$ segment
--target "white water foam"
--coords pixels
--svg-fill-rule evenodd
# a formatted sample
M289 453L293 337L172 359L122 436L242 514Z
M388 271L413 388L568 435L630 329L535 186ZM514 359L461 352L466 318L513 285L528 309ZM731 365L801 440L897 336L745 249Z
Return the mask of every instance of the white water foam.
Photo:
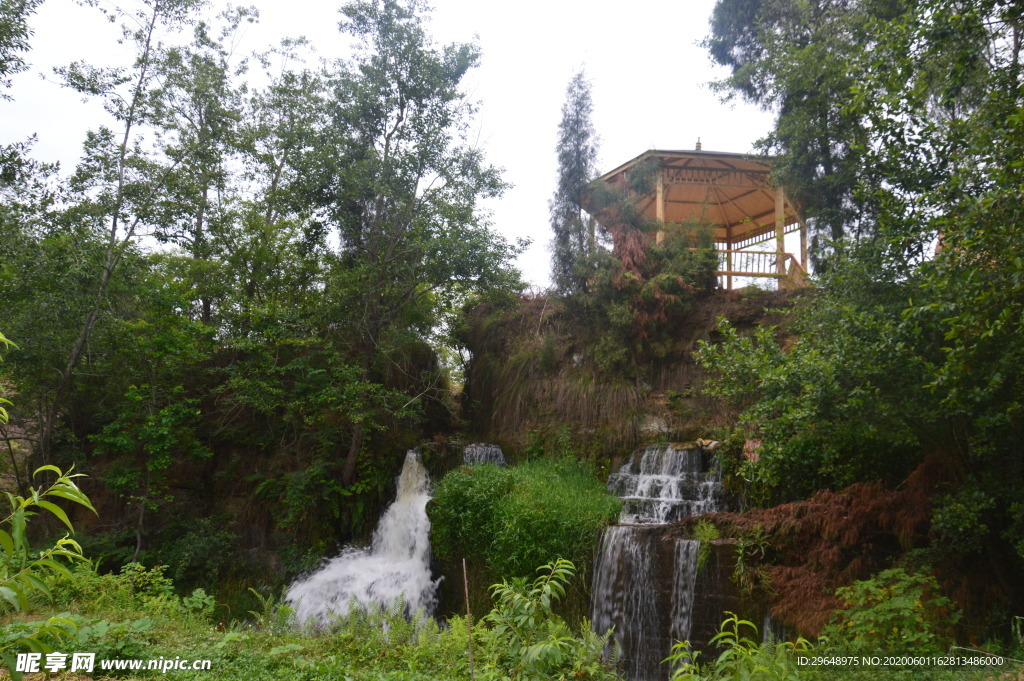
M370 549L349 547L314 573L293 583L286 592L285 600L293 609L299 622L329 623L332 614L347 614L351 603L366 607L372 604L388 607L404 594L407 615L421 611L431 615L437 601L438 580L432 580L430 566L429 522L426 511L430 488L429 477L416 452L409 451L398 480L396 499L385 512L374 534Z

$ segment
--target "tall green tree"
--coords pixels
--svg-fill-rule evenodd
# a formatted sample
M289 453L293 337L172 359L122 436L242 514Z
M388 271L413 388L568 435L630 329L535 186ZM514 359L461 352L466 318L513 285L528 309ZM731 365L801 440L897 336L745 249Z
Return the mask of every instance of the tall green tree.
M352 347L353 362L361 369L361 382L374 382L394 363L394 351L445 323L472 292L514 285L518 279L510 272L509 261L517 250L491 231L479 208L480 199L500 194L504 187L500 174L467 139L467 129L474 107L461 88L462 79L479 60L479 49L470 43L434 47L424 27L425 6L419 1L369 0L344 6L341 30L355 38L359 47L354 62L340 65L334 76L335 107L333 124L340 147L333 149L320 170L319 205L337 231L341 246L325 293L330 298L333 332ZM342 477L346 484L353 482L365 432L363 418L354 421Z
M714 61L728 68L731 73L715 87L727 97L738 95L776 114L774 130L758 144L764 152L779 156L773 165L776 181L782 183L811 219L812 255L819 270L827 264L824 256L842 246L847 235L870 234L874 223L866 208L855 200L854 189L864 168L857 162L867 134L863 119L846 108L850 90L857 82L850 65L870 42L870 25L900 13L902 2L886 0L719 0L713 11L710 35L704 43Z
M105 250L102 263L89 286L95 300L81 322L77 336L69 348L57 382L41 420L38 450L43 462L48 461L57 423L73 385L77 368L103 310L105 298L116 270L142 228L150 225L155 205L176 162L165 165L147 153L138 136L154 118L153 96L158 87L157 63L161 48L159 36L162 31L172 31L190 23L201 4L200 0L146 0L135 13L128 15L111 15L112 19L122 18L123 40L134 50L135 60L131 67L97 68L81 60L56 70L67 86L87 96L98 97L118 129L103 127L88 133L81 162L70 183L78 202L75 210L92 228L105 234Z
M1020 196L1024 98L1021 52L1024 41L1024 14L1017 4L1001 1L919 0L904 2L834 2L837 36L859 36L840 50L822 50L812 73L844 71L848 84L834 94L858 135L825 130L827 144L849 144L852 181L847 186L850 205L862 209L871 238L858 241L832 262L818 300L801 313L810 332L786 354L766 342L742 354L739 338L718 354L708 349L704 357L723 372L723 384L739 387L744 366L757 385L745 420L763 439L763 459L753 466L772 489L793 492L793 481L816 479L823 485L879 478L895 484L927 456L942 461L949 487L936 497L931 531L935 554L959 565L974 562L1002 588L1004 596L1023 598L1012 576L1024 560L1024 507L1019 504L1024 436L1024 326ZM788 74L806 66L807 36L756 30L748 43L734 39L735 76L750 75L753 90L775 92ZM756 7L744 25L757 27L769 10L787 6L722 0L718 7ZM892 455L875 459L887 447Z
M594 218L585 211L583 205L588 184L596 177L597 135L592 122L593 107L590 84L582 70L572 78L567 88L558 130L557 154L558 162L558 181L556 190L550 202L551 224L554 235L552 254L552 276L556 289L563 295L569 296L586 292L588 280L594 267L597 249Z
M29 49L29 39L32 33L28 20L43 0L13 0L0 4L0 101L8 101L13 98L6 92L11 86L11 77L27 68L22 54ZM2 144L0 148L0 188L7 186L14 182L19 174L24 172L26 144Z
M170 167L159 199L154 208L155 235L163 242L177 244L193 261L192 278L197 284L199 318L207 325L212 324L213 308L217 290L214 256L219 246L229 241L238 190L232 185L229 164L236 159L238 129L242 116L242 89L234 80L247 69L245 59L233 64L230 45L241 27L256 20L258 15L253 8L233 8L222 14L219 29L200 21L194 28L192 44L162 48L154 66L161 85L152 92L153 122L159 132L159 143Z

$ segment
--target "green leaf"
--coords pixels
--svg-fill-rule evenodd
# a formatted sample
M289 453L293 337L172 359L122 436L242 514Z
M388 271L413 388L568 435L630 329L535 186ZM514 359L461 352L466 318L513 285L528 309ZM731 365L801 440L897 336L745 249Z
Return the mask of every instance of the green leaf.
M63 565L58 562L48 558L41 558L33 562L33 566L45 566L65 577L70 580L73 579L72 573Z
M48 510L59 519L68 527L70 531L74 532L74 528L65 511L55 504L45 500L41 499L36 503L41 507Z
M77 488L55 486L46 492L49 495L64 498L83 506L96 513L95 509L86 495Z

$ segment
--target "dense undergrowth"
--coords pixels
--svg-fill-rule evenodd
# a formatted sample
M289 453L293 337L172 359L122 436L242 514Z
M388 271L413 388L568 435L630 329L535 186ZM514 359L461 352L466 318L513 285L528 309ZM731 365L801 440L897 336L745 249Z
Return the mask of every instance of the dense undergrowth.
M55 651L96 653L96 678L265 679L288 681L433 681L469 679L527 681L615 681L614 660L604 653L607 637L569 626L551 608L564 595L576 572L570 562L560 560L537 569L535 579L504 581L492 587L492 610L470 624L464 617L452 616L442 624L421 615L406 618L401 600L390 607L352 608L318 630L296 624L291 609L270 597L259 597L260 607L230 625L214 617L214 598L200 589L182 598L160 569L150 571L134 563L117 574L98 575L89 565L79 565L70 578L48 578L52 599L36 601L32 611L0 628L0 643L6 646L53 614L74 622L75 627L48 633L40 640ZM971 681L977 679L1018 678L1023 640L1017 638L1001 649L955 648L950 633L956 614L949 601L938 595L935 580L895 569L839 592L842 604L820 639L783 642L761 637L753 624L729 613L711 652L697 655L681 642L673 651L676 681L684 679L745 679L769 681L854 679ZM166 672L102 672L98 661L114 659L210 661L209 670L173 669ZM870 665L862 659L884 656L974 657L981 665ZM815 658L858 660L856 664L813 664ZM992 654L1004 657L1001 662L984 663ZM469 646L472 629L472 664Z
M589 571L600 529L617 518L620 503L605 487L589 464L570 457L537 459L506 468L485 464L456 468L437 483L428 511L435 557L447 566L449 610L464 612L464 605L452 607L463 601L460 559L465 559L471 572L471 605L481 607L484 587L498 580L528 577L537 565L556 557L571 561L579 567L579 579L575 581L563 609L570 621L579 622L589 610Z
M89 565L78 568L69 580L52 580L52 600L37 604L29 616L0 628L0 642L13 646L8 651L29 650L12 645L15 638L39 629L40 616L56 614L74 625L46 632L37 640L52 651L96 653L96 678L106 678L99 661L116 659L210 661L209 670L173 669L166 672L116 673L112 676L188 679L276 679L292 681L338 680L355 681L427 681L471 678L486 680L511 679L526 681L569 679L608 681L615 679L614 662L602 658L607 637L571 628L551 610L575 575L572 563L561 560L538 569L535 580L504 581L493 586L494 608L480 621L468 624L466 618L450 617L443 625L419 613L407 619L401 599L389 607L359 607L354 603L330 623L317 629L298 624L289 608L268 597L260 597L261 607L229 625L213 619L214 599L200 589L187 596L178 596L161 569L149 570L132 563L119 574L98 575ZM473 657L469 655L471 629Z
M437 484L429 512L436 557L443 560L464 557L483 562L495 576L526 577L549 556L557 556L581 565L590 565L597 531L618 516L620 501L609 493L587 464L571 459L541 459L506 468L485 464L454 469Z

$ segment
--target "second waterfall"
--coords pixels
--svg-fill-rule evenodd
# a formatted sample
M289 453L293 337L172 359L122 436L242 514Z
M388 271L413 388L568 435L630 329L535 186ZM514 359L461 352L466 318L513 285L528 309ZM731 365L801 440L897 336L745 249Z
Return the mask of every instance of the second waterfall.
M623 666L630 681L665 681L671 672L661 661L667 657L674 641L692 639L693 619L699 585L705 591L714 591L717 572L708 571L698 586L697 556L699 543L694 540L673 538L665 532L667 524L684 518L720 510L723 494L720 476L713 464L710 452L700 448L681 448L669 444L649 446L637 451L621 469L609 477L608 487L624 501L619 523L607 529L596 557L592 597L592 618L594 630L602 633L613 626L620 647Z

